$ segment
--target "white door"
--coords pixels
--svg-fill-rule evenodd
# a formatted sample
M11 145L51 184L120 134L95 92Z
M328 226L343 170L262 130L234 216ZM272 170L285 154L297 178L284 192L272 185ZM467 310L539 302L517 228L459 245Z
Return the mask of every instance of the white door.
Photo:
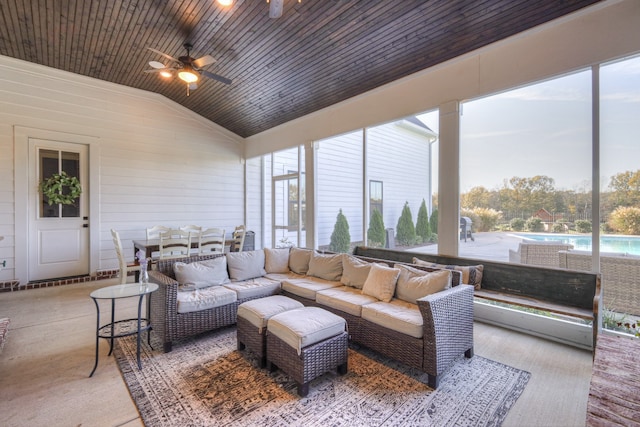
M29 272L29 281L49 279L89 274L89 243L88 212L89 189L88 182L88 145L29 138ZM72 204L49 204L48 199L39 192L39 184L42 180L60 172L64 172L79 179L82 189L80 197Z

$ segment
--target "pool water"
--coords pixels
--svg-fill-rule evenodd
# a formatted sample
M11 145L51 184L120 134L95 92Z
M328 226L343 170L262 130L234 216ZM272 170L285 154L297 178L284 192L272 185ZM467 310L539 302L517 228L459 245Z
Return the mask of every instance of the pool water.
M619 236L605 235L600 237L600 252L612 252L627 253L635 255L640 255L640 236ZM585 235L551 234L543 233L539 234L531 233L523 233L521 234L514 234L519 237L530 240L541 241L556 241L560 243L565 243L572 244L576 250L592 250L592 237Z

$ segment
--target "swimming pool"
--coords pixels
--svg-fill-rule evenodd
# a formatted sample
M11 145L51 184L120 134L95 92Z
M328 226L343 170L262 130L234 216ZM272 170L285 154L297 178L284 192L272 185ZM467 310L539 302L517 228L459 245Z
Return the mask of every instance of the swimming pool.
M636 255L640 255L640 236L621 236L605 235L600 237L600 252L614 252L627 253ZM528 240L545 241L555 241L574 245L574 249L585 250L592 250L592 236L582 235L554 234L542 233L538 234L534 233L513 233L517 236Z

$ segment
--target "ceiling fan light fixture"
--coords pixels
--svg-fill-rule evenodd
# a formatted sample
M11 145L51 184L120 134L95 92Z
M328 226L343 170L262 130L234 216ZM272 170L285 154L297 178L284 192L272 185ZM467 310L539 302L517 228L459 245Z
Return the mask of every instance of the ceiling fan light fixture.
M226 6L231 6L233 2L233 0L217 0L218 3L223 6L228 7Z
M159 72L160 76L164 77L165 78L169 78L173 76L172 72L169 70L164 70Z
M199 75L191 66L187 64L180 72L179 70L178 76L179 78L187 83L192 83L198 81L199 77Z

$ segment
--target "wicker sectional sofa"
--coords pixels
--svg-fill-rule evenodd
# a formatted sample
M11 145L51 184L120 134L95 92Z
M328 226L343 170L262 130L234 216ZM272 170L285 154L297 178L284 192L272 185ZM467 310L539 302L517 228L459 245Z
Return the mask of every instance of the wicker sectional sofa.
M372 259L343 254L320 254L311 250L294 248L289 249L268 249L230 254L159 261L155 271L150 272L150 280L160 285L160 290L152 295L149 313L153 327L152 335L161 339L165 351L170 351L173 342L185 337L236 323L238 305L247 300L281 293L307 305L321 307L346 319L351 342L365 346L428 374L428 385L436 389L441 374L460 356L473 357L473 286L462 284L459 272ZM187 264L212 262L221 263L216 257L226 257L227 269L231 280L218 286L223 297L218 298L219 305L198 310L197 304L184 304L186 293L200 294L208 292L208 288L193 290L176 276L176 262L181 269ZM234 291L237 297L230 296L226 290Z

